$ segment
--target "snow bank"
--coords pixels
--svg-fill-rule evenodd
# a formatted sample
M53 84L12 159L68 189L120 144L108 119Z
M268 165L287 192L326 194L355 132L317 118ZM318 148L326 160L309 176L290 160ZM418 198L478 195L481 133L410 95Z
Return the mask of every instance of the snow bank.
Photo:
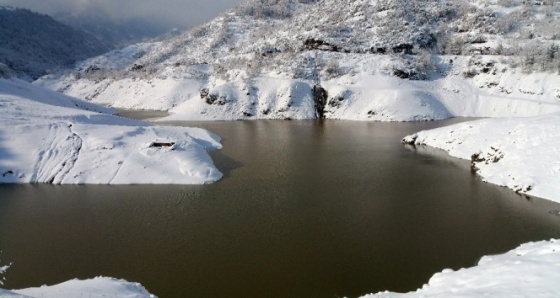
M181 120L225 120L248 119L315 119L315 110L312 93L312 86L306 82L298 80L268 77L260 77L248 82L240 80L220 84L195 93L183 103L169 110L170 116L160 119L164 121Z
M79 297L100 297L129 298L155 298L156 296L149 293L142 285L112 278L102 277L97 277L93 279L83 280L74 279L56 285L8 291L0 289L0 297L18 297L27 298L35 297L40 298Z
M556 297L560 290L560 241L556 240L526 243L502 255L484 256L475 267L455 271L448 269L434 275L424 287L414 292L404 293L382 292L363 296L363 298L384 297L476 297L484 296L497 297ZM98 277L90 280L72 280L57 285L9 291L0 289L0 297L151 297L155 297L139 284L111 278Z
M173 66L161 66L163 74L152 78L128 78L93 80L68 75L60 77L44 77L33 83L69 95L121 108L161 110L168 111L171 115L167 120L305 119L317 118L316 107L317 100L313 94L313 89L317 84L327 92L324 104L324 117L328 119L375 121L418 121L444 119L452 117L523 117L541 115L560 111L560 90L557 86L558 75L554 73L540 73L526 74L518 70L509 69L494 56L477 59L477 67L493 66L486 73L481 72L473 78L464 78L464 71L474 67L468 57L454 56L439 56L435 58L444 75L436 75L424 81L401 79L393 74L393 58L382 55L369 55L310 51L300 55L306 59L313 59L317 56L326 61L340 61L341 76L328 79L295 79L287 74L276 71L265 72L250 78L242 71L231 70L232 76L226 80L212 76L207 65L192 65L181 73ZM105 59L119 60L110 55Z
M416 145L427 145L445 150L452 156L470 160L477 172L485 181L510 188L518 192L560 202L560 150L557 143L560 138L560 112L548 115L523 118L507 118L487 119L457 124L450 126L420 132L404 138L403 142Z
M206 151L221 148L219 137L207 131L195 128L159 127L98 112L114 112L114 110L97 106L50 91L47 91L21 81L0 80L0 106L2 110L0 117L0 182L7 183L103 184L200 184L212 182L220 179L222 175L214 166Z
M363 298L386 297L478 297L486 296L491 297L557 297L560 292L560 247L560 240L551 240L524 244L502 255L488 256L483 257L475 267L455 271L448 269L434 275L424 287L416 291L403 294L388 292L384 292L363 296Z

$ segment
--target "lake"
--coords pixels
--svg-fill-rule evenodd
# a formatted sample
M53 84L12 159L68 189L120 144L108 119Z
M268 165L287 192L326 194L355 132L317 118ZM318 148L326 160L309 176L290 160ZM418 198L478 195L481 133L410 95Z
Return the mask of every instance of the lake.
M470 171L470 162L448 157L444 152L428 148L403 146L399 140L407 134L464 120L457 119L448 121L413 123L378 123L339 121L250 121L167 123L171 125L192 125L209 129L222 137L224 148L211 154L217 166L225 175L220 182L203 186L90 186L0 185L0 264L13 263L6 275L5 288L18 288L58 283L69 279L111 276L141 283L152 293L161 297L350 297L386 290L403 292L418 289L435 273L445 268L473 267L482 255L502 253L526 242L560 237L560 218L549 213L560 205L549 201L521 196L508 189L484 183Z

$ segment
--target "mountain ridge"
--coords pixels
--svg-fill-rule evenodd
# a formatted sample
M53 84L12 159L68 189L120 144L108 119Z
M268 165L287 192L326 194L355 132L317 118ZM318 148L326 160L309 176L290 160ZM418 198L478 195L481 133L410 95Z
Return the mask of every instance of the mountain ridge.
M71 67L74 62L104 53L110 49L94 37L57 22L49 16L40 14L24 9L0 6L0 53L0 64L4 64L13 71L14 75L32 80L60 68Z
M530 102L544 103L556 112L560 91L551 83L560 72L559 35L560 6L551 1L481 0L471 2L459 0L417 1L404 0L378 1L373 0L343 1L252 0L246 1L215 19L175 37L162 41L134 45L79 63L74 71L45 77L38 84L75 96L120 107L167 110L174 114L173 119L290 119L327 118L362 120L405 121L438 119L456 116L524 116L548 112ZM531 85L522 82L528 78L538 82ZM506 105L514 106L509 112ZM312 92L320 88L325 92ZM462 102L468 100L470 108ZM506 98L507 104L499 103Z

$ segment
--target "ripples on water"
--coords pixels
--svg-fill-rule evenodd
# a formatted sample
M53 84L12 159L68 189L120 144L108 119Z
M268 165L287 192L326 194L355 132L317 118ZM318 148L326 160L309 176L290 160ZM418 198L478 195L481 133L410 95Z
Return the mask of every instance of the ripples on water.
M226 177L217 183L204 186L84 186L0 185L0 246L3 250L2 261L14 263L7 273L6 288L17 288L56 283L77 277L112 276L142 283L148 290L161 297L211 296L248 297L322 297L353 296L385 290L410 291L421 287L432 274L443 269L472 266L483 255L505 252L524 242L560 237L560 221L549 211L560 209L558 204L538 199L526 199L507 189L483 183L469 171L469 162L451 158L437 149L404 147L399 141L403 136L424 129L440 126L447 122L407 123L375 123L332 121L239 121L187 123L209 129L223 137L224 149L211 153L218 167Z

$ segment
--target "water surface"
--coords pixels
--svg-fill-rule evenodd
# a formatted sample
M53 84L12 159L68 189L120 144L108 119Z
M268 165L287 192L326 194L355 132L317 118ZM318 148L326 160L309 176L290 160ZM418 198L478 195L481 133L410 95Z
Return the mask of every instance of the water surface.
M225 175L223 180L207 186L90 186L0 185L0 261L14 263L7 273L6 288L18 288L58 283L76 277L112 276L142 283L151 292L162 297L350 297L383 290L410 291L422 286L434 273L446 268L456 269L474 265L481 256L505 252L524 242L560 237L560 218L549 214L550 210L560 209L559 204L535 198L527 199L507 189L484 183L469 171L469 162L451 158L438 150L406 147L399 142L403 136L420 130L440 126L450 122L402 123L376 123L333 121L238 121L187 123L207 128L223 137L224 149L212 153L215 162Z

